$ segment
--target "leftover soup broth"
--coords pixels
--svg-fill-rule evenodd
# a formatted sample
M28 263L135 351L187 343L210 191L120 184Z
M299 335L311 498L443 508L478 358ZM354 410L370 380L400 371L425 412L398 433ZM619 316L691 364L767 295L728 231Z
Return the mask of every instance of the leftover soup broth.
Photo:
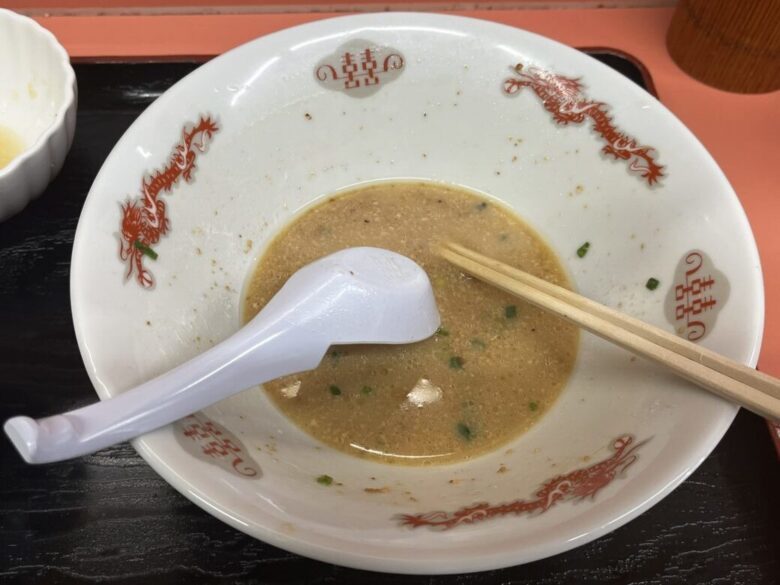
M412 258L425 269L432 282L443 325L433 338L407 346L333 346L316 370L286 377L264 385L269 396L290 419L317 439L340 450L388 462L415 464L445 463L472 457L497 447L524 432L548 410L559 395L573 367L578 339L578 329L478 280L465 275L430 251L432 242L452 240L562 286L570 285L554 253L529 226L504 208L468 191L432 183L383 183L359 188L329 199L300 215L271 243L248 283L244 319L251 319L297 269L325 255L351 246L373 246L392 250Z

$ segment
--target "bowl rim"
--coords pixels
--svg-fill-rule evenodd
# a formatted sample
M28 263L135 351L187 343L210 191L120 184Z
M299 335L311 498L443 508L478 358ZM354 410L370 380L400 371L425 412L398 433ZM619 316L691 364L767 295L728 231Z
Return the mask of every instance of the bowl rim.
M53 33L31 18L8 9L0 8L0 20L7 18L18 23L32 34L39 35L47 41L49 47L59 58L59 62L65 74L63 100L53 120L37 138L17 156L12 159L8 165L0 169L0 180L10 175L38 152L58 130L64 123L66 115L76 101L76 76L70 61L70 57L66 50Z
M527 549L499 550L492 554L451 558L446 565L439 564L434 568L436 560L373 555L363 551L343 549L303 538L290 536L256 520L245 521L234 515L209 493L209 489L191 482L156 452L152 438L141 437L132 441L133 446L147 463L167 482L200 508L236 529L269 544L317 560L363 570L410 574L451 574L489 570L522 564L562 553L592 541L620 527L649 509L671 492L693 473L717 445L730 426L739 409L736 405L723 402L721 413L698 443L698 448L691 450L684 469L669 481L657 482L656 488L644 490L651 493L635 506L621 513L605 517L602 522L576 537L568 540L562 539ZM743 225L752 258L756 263L754 309L756 313L756 332L747 351L749 357L744 361L753 367L757 362L763 334L765 298L760 260L754 236L743 207L725 175L713 157L688 127L658 99L648 94L675 123L678 129L685 134L691 148L699 149L712 165L708 168L734 197L736 221ZM447 14L394 12L392 18L434 18L457 24L498 27L534 37L570 50L576 49L545 36L524 29L482 19ZM112 395L101 382L90 360L84 332L76 317L87 308L80 302L73 270L70 284L72 313L78 344L90 378L101 400ZM385 12L334 17L288 28L250 40L206 63L205 67L212 67L225 57L260 39L276 38L294 30L319 27L325 23L386 17ZM75 235L72 263L78 263L77 255L80 247L85 244L86 231L79 224ZM84 205L96 194L90 190ZM196 72L193 71L176 84L173 88ZM96 178L96 184L104 172L102 168ZM127 133L134 128L139 118L128 128ZM160 100L151 106L162 107ZM593 66L608 67L597 62ZM117 142L116 149L126 134Z

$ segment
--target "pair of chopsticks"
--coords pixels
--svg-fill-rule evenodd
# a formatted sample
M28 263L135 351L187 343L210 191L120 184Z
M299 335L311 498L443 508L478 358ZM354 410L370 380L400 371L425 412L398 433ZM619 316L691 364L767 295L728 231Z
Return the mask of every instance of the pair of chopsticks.
M765 417L780 421L780 381L661 329L602 305L578 294L454 243L440 245L436 251L439 255L465 272L583 328L636 354L666 366L682 377L722 397Z

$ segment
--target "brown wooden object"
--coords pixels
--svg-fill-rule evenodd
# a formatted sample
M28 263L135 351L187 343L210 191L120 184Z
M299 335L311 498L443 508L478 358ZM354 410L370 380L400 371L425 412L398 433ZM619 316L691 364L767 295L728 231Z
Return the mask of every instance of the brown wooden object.
M673 17L667 36L667 48L674 61L691 76L707 84L723 90L742 93L764 93L780 89L780 0L680 0Z

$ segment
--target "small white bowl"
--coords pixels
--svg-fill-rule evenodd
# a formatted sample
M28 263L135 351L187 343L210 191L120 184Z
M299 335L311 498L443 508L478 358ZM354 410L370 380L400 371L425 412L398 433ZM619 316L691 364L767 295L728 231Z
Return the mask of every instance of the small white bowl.
M23 209L26 204L40 194L60 170L73 139L76 119L77 97L76 79L67 53L52 34L31 19L0 8L0 128L10 131L20 138L24 148L9 164L0 169L0 222Z

